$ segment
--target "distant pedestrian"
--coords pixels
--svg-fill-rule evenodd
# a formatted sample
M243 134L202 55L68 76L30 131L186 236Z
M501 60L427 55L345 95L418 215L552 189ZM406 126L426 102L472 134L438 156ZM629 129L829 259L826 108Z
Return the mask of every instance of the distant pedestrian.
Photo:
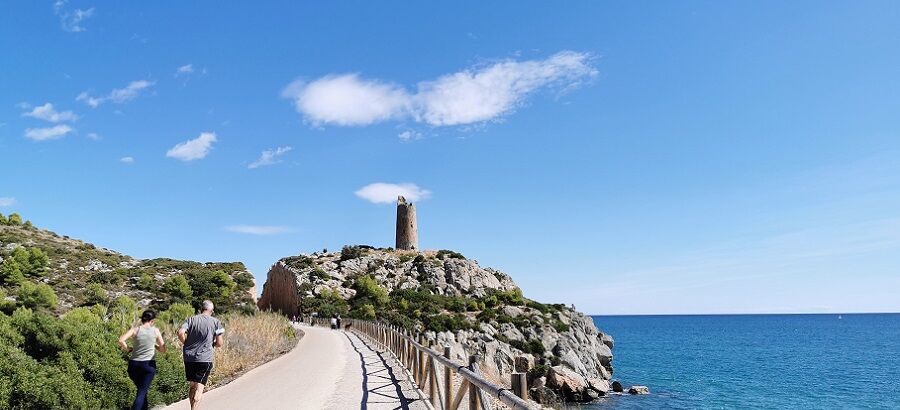
M341 329L341 324L342 320L340 315L337 315L336 320L336 327L337 329Z
M214 305L210 300L204 300L202 306L202 310L200 314L188 318L177 332L179 338L183 344L183 355L186 379L189 383L189 398L192 410L198 410L204 390L213 367L213 359L214 355L213 348L222 346L224 342L224 328L219 320L213 317Z
M154 325L157 314L151 310L145 310L141 316L141 324L130 329L120 336L118 343L122 350L131 353L131 357L128 363L128 374L138 390L131 410L145 410L149 408L147 397L150 386L157 372L157 367L154 359L156 350L166 353L166 346L160 331ZM134 337L133 347L129 347L125 341Z
M336 316L332 316L330 320L331 328L332 330L337 329L338 320Z

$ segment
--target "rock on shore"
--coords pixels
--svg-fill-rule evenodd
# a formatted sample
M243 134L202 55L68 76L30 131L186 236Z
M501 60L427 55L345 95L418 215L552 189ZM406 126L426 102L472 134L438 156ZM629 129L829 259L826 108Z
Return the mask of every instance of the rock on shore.
M343 252L323 252L280 259L270 270L259 303L261 309L279 310L288 315L308 313L299 311L310 301L337 295L351 306L358 301L356 279L369 276L390 295L390 308L379 318L398 325L412 325L431 343L450 347L454 359L465 363L468 355L477 355L482 358L482 370L489 378L508 384L510 372L529 370L529 386L537 398L546 394L545 388L568 401L587 401L609 393L612 374L612 337L597 330L591 318L561 304L546 305L521 298L521 292L510 276L494 269L484 268L454 252L407 252L365 247L355 247ZM422 312L422 307L406 301L410 291L447 298L440 299L463 303L463 309L444 307L438 312ZM436 316L447 317L452 326L443 326Z

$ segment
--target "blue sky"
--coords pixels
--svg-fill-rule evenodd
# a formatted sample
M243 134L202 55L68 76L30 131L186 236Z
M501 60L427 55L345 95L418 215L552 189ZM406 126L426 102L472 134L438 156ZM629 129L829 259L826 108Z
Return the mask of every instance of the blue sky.
M393 242L394 207L383 202L401 191L417 199L422 247L453 249L512 275L530 297L543 301L574 303L580 310L598 314L900 311L900 24L897 2L538 2L426 4L421 2L277 3L248 5L195 2L170 7L71 0L67 2L7 2L0 9L0 213L20 212L40 226L136 256L246 262L261 283L269 266L280 257L356 243L390 246Z

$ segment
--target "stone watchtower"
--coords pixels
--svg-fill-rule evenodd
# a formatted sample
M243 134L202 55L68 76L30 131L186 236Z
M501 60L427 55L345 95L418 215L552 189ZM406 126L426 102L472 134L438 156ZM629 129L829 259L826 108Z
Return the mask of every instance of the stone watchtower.
M418 245L416 213L414 204L408 203L403 196L399 196L397 203L396 234L396 244L395 248L399 250L418 250Z

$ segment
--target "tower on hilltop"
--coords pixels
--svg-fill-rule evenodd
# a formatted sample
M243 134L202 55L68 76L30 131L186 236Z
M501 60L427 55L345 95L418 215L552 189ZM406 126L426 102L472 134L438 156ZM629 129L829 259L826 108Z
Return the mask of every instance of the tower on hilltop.
M399 250L414 250L418 249L418 245L417 226L415 205L407 202L403 196L399 196L397 203L396 234L396 244L395 248Z

